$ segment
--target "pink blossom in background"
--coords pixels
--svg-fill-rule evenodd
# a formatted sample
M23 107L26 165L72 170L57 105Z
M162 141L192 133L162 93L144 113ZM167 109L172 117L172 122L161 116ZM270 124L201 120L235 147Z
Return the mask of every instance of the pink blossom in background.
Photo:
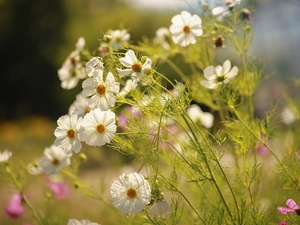
M51 182L49 183L49 187L54 193L56 198L61 199L68 198L69 196L69 188L66 184L62 183L55 182Z
M22 204L22 196L19 194L13 194L11 198L9 203L8 204L5 208L5 213L9 219L14 220L15 220L23 216L24 210L24 208Z
M278 225L287 225L287 224L284 220L283 222L279 222Z
M265 155L268 155L269 154L269 150L267 149L268 148L262 145L259 146L258 147L257 146L256 151L258 155L263 155L261 156Z
M280 206L278 207L278 211L283 214L295 214L300 215L300 208L295 202L293 199L288 199L286 202L286 204L289 208L284 207Z
M121 114L118 116L118 125L121 126L126 126L128 123L128 121L125 115Z
M258 141L256 144L256 153L261 156L269 155L270 153L267 147L263 145ZM271 142L268 138L268 140L266 140L266 142L269 146L271 143Z

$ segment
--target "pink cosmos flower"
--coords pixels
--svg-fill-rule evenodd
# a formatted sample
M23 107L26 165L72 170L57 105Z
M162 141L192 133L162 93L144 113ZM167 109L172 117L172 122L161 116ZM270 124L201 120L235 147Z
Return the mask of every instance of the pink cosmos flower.
M256 149L257 154L262 156L270 154L269 153L269 152L268 148L262 145L259 145Z
M300 207L297 205L293 199L288 199L286 202L286 204L289 208L284 207L280 206L277 208L280 213L285 214L295 214L300 215Z
M283 222L279 222L278 225L287 225L287 224L284 220Z
M66 184L57 182L50 182L49 185L50 189L54 192L56 198L60 199L64 199L69 197L69 188Z
M19 218L23 215L24 211L24 207L22 205L22 196L19 194L13 194L8 205L5 208L5 213L9 219L14 220L18 219Z

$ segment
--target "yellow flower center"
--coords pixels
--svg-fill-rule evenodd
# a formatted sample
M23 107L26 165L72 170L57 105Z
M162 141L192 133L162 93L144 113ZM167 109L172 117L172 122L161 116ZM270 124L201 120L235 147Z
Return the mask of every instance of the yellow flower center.
M230 0L226 0L226 6L228 6L232 4L233 2Z
M97 124L96 131L101 134L102 133L105 131L105 128L103 124L99 124L98 126Z
M85 112L85 114L89 113L91 109L88 107L87 107L84 112Z
M55 165L59 164L60 161L56 158L55 157L52 161L52 164Z
M102 84L98 86L97 89L97 93L101 95L105 94L106 92L106 87Z
M137 193L135 189L131 188L127 190L127 195L129 198L133 198L136 197Z
M72 129L71 129L67 131L67 134L68 138L72 139L72 137L73 139L75 135L75 131Z
M116 42L121 42L122 38L119 36L118 35L115 39Z
M76 66L77 62L77 61L75 57L71 57L70 60L74 68Z
M187 34L191 32L191 30L189 26L184 26L183 31L183 32Z
M132 70L136 72L140 72L142 68L141 64L139 62L135 62L132 66Z

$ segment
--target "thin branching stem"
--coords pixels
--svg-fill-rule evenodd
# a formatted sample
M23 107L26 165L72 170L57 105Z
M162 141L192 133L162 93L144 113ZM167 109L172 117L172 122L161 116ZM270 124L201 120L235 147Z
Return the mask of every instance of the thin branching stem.
M234 220L234 219L231 211L227 202L215 177L212 171L208 161L207 162L207 157L203 154L202 153L203 158L209 172L214 185L229 215L233 222ZM190 124L187 120L185 116L182 115L182 117L186 123L188 127L189 127L194 139L196 147L199 148L200 146L200 144L195 133ZM228 182L230 184L220 164L218 163L218 164L220 168L223 173L223 175ZM215 158L216 157L216 163L219 160L217 158L214 153ZM199 149L199 152L201 152L201 149ZM212 152L214 151L211 148ZM204 139L207 139L204 137L203 135ZM230 187L232 186L230 185L229 185ZM234 193L233 190L232 192Z
M300 192L300 188L296 179L295 180L289 172L288 172L286 168L278 157L273 150L268 144L265 140L262 139L253 132L253 131L246 123L241 117L237 111L238 110L234 109L233 110L237 117L251 134L264 146L266 147L276 160L279 164L280 166L285 172L288 176L292 182L297 188Z

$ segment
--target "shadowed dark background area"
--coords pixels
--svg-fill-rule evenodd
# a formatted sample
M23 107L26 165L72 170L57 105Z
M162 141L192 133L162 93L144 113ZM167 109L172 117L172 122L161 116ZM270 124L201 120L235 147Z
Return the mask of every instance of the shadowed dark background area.
M50 108L60 108L62 103L59 99L58 91L59 83L56 76L57 66L53 59L57 53L58 46L64 44L63 30L67 21L67 17L61 0L48 0L44 1L34 0L14 0L10 1L2 1L0 5L0 23L1 41L0 46L2 69L0 81L1 86L0 91L1 98L0 105L0 119L12 119L21 116L25 116L34 113L53 115L54 113Z

